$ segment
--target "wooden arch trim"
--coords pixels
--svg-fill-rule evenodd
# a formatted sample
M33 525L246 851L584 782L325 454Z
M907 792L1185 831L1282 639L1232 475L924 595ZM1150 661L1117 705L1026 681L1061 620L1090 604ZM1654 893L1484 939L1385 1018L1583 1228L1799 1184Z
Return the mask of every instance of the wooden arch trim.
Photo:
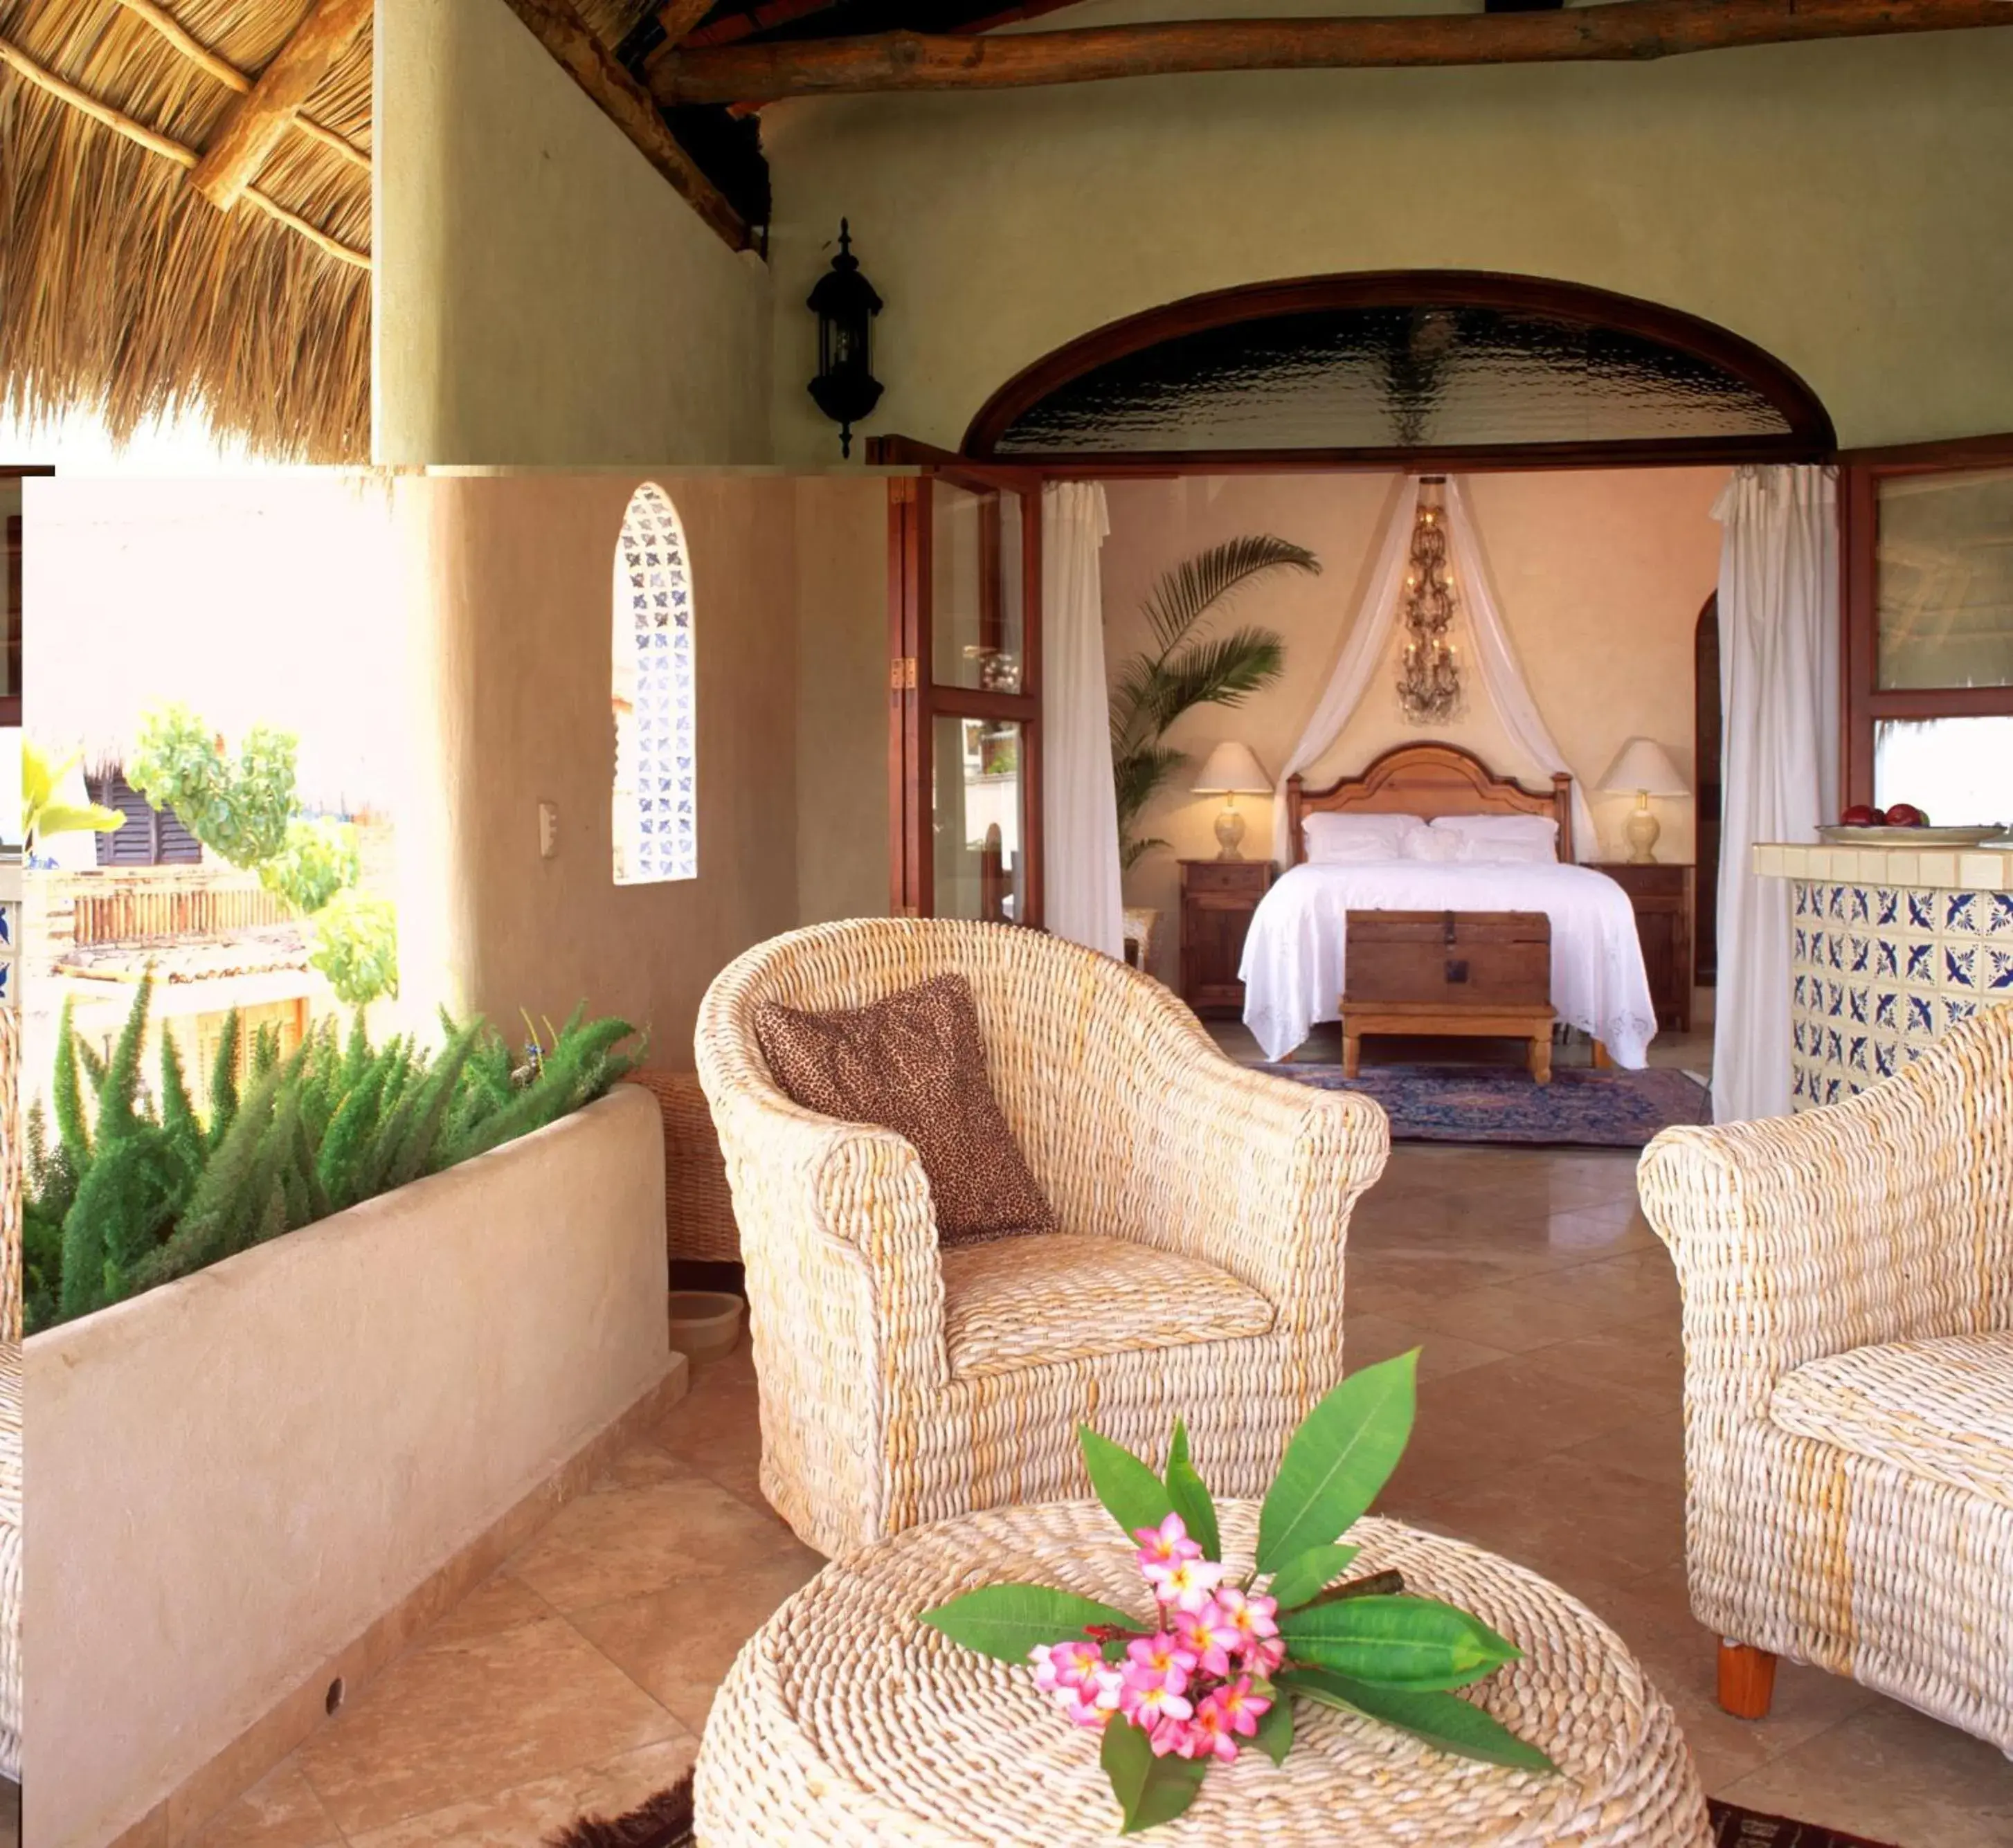
M1384 752L1357 776L1343 777L1321 788L1307 789L1298 774L1287 779L1286 799L1291 862L1297 866L1307 859L1302 823L1310 815L1324 813L1415 815L1429 820L1441 817L1491 814L1530 814L1556 820L1557 858L1569 864L1574 854L1571 775L1554 772L1550 791L1532 790L1511 777L1499 776L1471 752L1453 744L1436 742L1400 745Z
M1482 271L1411 270L1336 274L1251 284L1188 297L1103 325L1062 345L1016 374L989 398L968 425L960 447L964 456L1046 468L1131 463L1190 468L1267 458L1330 466L1484 465L1517 457L1546 466L1623 462L1807 461L1829 457L1837 447L1832 424L1820 399L1801 377L1764 349L1715 323L1652 302L1583 284L1523 275ZM1545 315L1653 340L1707 363L1751 386L1784 416L1787 432L1764 436L1618 440L1461 448L1203 452L998 452L997 443L1024 414L1058 390L1103 366L1186 335L1294 314L1366 307L1482 307Z

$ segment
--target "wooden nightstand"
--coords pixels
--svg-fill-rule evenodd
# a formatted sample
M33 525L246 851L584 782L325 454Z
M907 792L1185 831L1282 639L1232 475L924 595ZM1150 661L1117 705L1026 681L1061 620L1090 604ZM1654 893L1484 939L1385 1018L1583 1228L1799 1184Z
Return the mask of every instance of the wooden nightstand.
M1258 903L1276 875L1271 860L1182 860L1180 932L1181 995L1198 1014L1239 1014L1243 1005L1244 988L1237 975L1249 924Z
M1633 906L1648 979L1660 1028L1681 1032L1689 1031L1693 974L1692 929L1693 868L1687 863L1598 863L1594 869L1613 878L1629 894Z

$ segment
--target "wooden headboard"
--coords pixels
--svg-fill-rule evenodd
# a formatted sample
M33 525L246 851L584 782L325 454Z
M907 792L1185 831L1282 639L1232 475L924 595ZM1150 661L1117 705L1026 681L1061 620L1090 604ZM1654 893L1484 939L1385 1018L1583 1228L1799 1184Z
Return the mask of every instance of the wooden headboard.
M1396 747L1378 757L1357 777L1344 777L1324 788L1307 790L1297 774L1288 779L1286 795L1292 864L1300 864L1307 856L1302 824L1306 817L1317 813L1407 813L1431 820L1439 817L1501 813L1525 813L1554 818L1557 824L1557 857L1562 863L1573 860L1571 777L1555 772L1550 792L1527 788L1513 779L1497 776L1473 754L1451 744L1425 742Z

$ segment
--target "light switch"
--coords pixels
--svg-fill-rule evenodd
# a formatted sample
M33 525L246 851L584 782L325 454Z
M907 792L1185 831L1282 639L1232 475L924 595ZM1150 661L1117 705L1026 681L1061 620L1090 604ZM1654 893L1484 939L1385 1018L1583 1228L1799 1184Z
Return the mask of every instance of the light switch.
M550 860L556 856L558 848L559 816L556 804L549 801L541 801L538 806L539 849L542 858Z

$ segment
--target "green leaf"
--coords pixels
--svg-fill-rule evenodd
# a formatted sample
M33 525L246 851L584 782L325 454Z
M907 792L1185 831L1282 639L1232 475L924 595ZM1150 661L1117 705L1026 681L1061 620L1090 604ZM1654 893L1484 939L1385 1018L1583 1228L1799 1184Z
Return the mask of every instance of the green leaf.
M1313 1408L1286 1446L1278 1472L1261 1508L1256 1564L1260 1572L1274 1571L1310 1548L1334 1542L1367 1510L1395 1467L1409 1438L1415 1409L1418 1349L1360 1371L1343 1379Z
M1079 1425L1079 1443L1093 1488L1100 1500L1130 1539L1140 1528L1158 1528L1175 1507L1167 1486L1153 1471L1135 1455L1085 1425Z
M1201 1787L1208 1760L1153 1754L1147 1735L1132 1722L1114 1715L1105 1727L1100 1760L1124 1817L1121 1834L1136 1833L1180 1817L1191 1804Z
M1276 1600L1282 1610L1288 1610L1307 1602L1339 1578L1360 1550L1355 1546L1329 1545L1314 1547L1287 1560L1275 1575L1268 1593Z
M981 1588L921 1614L920 1619L966 1648L1003 1661L1024 1664L1034 1646L1079 1638L1092 1625L1109 1625L1139 1633L1139 1622L1126 1613L1089 1599L1042 1585L1010 1584Z
M1171 1445L1165 1482L1174 1509L1181 1517L1190 1537L1201 1546L1206 1558L1214 1562L1221 1560L1221 1546L1218 1522L1211 1495L1190 1460L1185 1422L1178 1420Z
M1252 1743L1276 1765L1282 1764L1293 1745L1294 1728L1291 1703L1285 1689L1275 1687L1272 1704L1260 1721Z
M1522 1653L1480 1620L1452 1605L1425 1598L1400 1596L1356 1597L1307 1607L1285 1615L1278 1625L1292 1660L1321 1666L1356 1679L1416 1689L1447 1689L1468 1685Z
M1283 1671L1276 1679L1281 1689L1400 1728L1441 1750L1492 1764L1539 1772L1556 1772L1557 1767L1543 1751L1521 1739L1479 1707L1453 1693L1394 1689L1364 1682L1328 1671L1315 1668Z

